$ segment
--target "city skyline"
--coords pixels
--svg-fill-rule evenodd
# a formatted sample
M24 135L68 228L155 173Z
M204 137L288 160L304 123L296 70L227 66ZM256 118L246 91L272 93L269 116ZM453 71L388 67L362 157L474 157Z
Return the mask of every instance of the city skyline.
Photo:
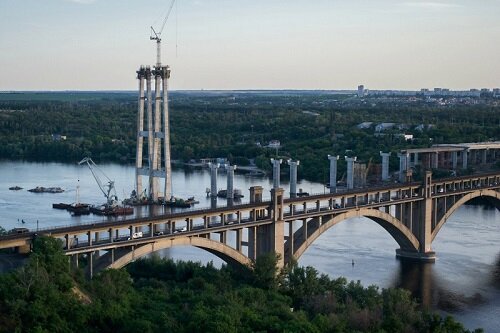
M371 89L389 89L418 90L422 88L446 87L455 90L467 90L471 88L497 88L500 84L500 47L496 41L500 33L500 1L494 1L328 1L324 0L307 3L300 1L212 1L178 0L163 35L163 63L172 66L171 88L175 90L276 89L355 89L360 83ZM80 0L22 1L6 0L0 3L0 36L2 73L0 91L9 90L135 90L137 85L135 71L142 65L153 65L155 61L155 44L149 40L149 25L158 26L171 1L128 1Z

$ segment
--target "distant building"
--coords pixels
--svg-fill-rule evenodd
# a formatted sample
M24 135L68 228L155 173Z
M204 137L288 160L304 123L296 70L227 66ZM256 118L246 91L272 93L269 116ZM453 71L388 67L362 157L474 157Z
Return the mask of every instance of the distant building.
M365 91L364 85L359 85L358 88L357 93L358 97L364 97Z
M396 124L394 123L381 123L375 126L375 131L378 132L384 131L393 128Z
M64 141L68 138L64 135L58 134L52 134L52 137L53 141Z
M366 129L370 128L373 124L373 122L363 122L359 124L356 127L359 129Z
M405 134L401 133L403 134L398 134L397 136L404 139L406 141L414 140L412 139L414 138L412 134Z
M435 125L429 124L428 125L424 124L421 124L417 126L416 125L415 130L420 131L422 131L434 128Z
M280 148L281 145L279 140L272 140L270 141L269 142L268 147L271 148Z

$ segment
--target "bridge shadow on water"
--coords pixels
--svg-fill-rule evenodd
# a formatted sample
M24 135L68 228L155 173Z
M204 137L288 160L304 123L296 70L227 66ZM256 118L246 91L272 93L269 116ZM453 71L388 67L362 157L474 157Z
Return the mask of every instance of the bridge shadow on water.
M453 314L479 307L488 303L490 296L490 292L500 291L500 254L498 254L495 263L490 267L487 277L479 277L474 280L474 285L458 290L457 289L456 281L451 281L439 274L438 269L435 263L420 263L412 261L400 260L399 270L394 275L392 286L405 289L411 292L413 297L417 299L423 308L432 309Z

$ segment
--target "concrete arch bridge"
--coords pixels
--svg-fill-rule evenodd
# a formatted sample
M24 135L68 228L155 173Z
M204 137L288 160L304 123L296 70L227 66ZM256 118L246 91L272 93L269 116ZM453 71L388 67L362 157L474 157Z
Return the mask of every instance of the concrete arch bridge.
M177 246L188 245L209 251L230 264L248 265L260 255L273 251L281 255L280 265L298 259L316 239L333 226L353 217L367 217L380 225L395 239L399 246L395 253L398 257L432 262L436 257L431 244L448 219L460 206L473 199L487 200L500 209L500 173L477 175L433 181L429 171L423 182L390 185L382 187L357 189L353 191L306 196L298 198L285 198L283 188L271 189L271 201L262 201L262 188L258 186L250 188L250 203L212 209L194 210L159 216L71 226L46 230L38 233L62 239L64 250L75 265L79 265L81 256L85 257L90 276L101 269L122 267L139 258L160 250ZM35 232L0 236L0 248L16 248L21 252L29 251Z

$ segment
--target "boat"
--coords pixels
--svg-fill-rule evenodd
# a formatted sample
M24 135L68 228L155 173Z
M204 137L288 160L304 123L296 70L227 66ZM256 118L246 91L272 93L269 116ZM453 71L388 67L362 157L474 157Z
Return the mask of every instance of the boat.
M72 213L72 215L77 216L82 215L86 215L90 214L90 206L89 204L79 203L76 203L69 205L67 208L68 211Z
M16 186L12 186L14 187L9 187L9 190L12 190L17 191L23 189L22 187Z
M66 210L71 206L70 204L62 203L56 203L52 204L52 206L54 209L62 209Z

